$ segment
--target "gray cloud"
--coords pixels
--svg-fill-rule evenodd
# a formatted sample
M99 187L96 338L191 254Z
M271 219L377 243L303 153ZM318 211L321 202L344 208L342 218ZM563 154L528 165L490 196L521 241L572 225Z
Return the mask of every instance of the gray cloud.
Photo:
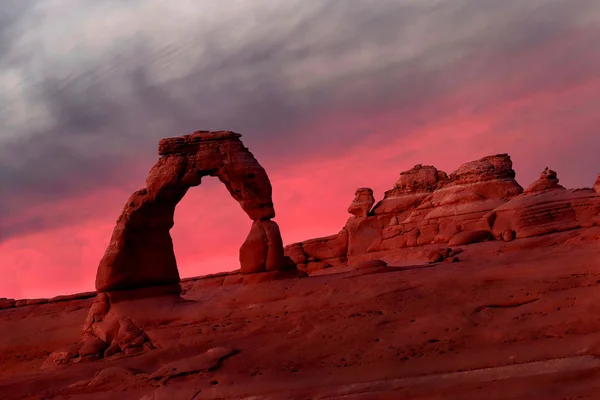
M140 182L155 159L157 139L187 133L197 129L230 129L242 132L248 145L262 157L292 161L354 146L364 140L365 131L302 130L303 125L329 114L343 112L366 116L381 109L397 109L399 127L408 131L414 126L465 105L484 109L496 103L534 91L576 82L595 75L600 63L599 52L592 49L599 38L600 6L595 0L548 0L542 1L498 0L392 0L339 2L258 0L251 2L233 1L226 7L209 2L133 1L65 1L41 0L36 2L8 1L0 12L0 102L0 230L0 239L61 223L61 219L29 216L28 208L108 187L127 187L133 182ZM466 94L460 105L447 94L474 85L483 89ZM585 27L587 34L575 42L562 45L560 40Z

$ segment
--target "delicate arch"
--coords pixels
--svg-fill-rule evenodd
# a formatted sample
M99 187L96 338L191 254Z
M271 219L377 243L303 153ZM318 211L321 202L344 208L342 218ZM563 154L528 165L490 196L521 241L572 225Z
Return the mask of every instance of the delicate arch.
M180 280L169 230L173 227L175 207L190 187L199 185L203 176L216 176L226 186L232 197L238 201L245 212L254 221L250 234L240 250L241 271L247 273L289 268L290 260L284 257L280 232L276 223L271 220L275 215L272 199L272 189L267 173L240 140L241 134L225 131L215 132L199 131L190 135L160 140L158 153L161 157L150 171L146 181L146 188L135 192L129 198L115 227L108 247L99 265L96 280L96 289L100 292L131 289L157 285L177 284Z

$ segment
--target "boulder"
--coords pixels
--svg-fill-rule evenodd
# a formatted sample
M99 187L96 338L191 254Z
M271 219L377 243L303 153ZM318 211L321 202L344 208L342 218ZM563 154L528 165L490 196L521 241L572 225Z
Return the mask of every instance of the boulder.
M494 238L491 232L486 230L475 230L471 231L467 231L458 233L452 237L452 238L449 242L449 246L454 246L463 245L482 242L495 239Z
M441 248L436 250L435 250L428 255L428 259L427 262L430 263L435 263L443 261L449 256L452 250L451 248Z
M375 201L373 194L373 190L369 188L358 188L355 192L355 197L348 209L348 212L358 217L366 217L371 209Z
M44 361L41 367L42 370L54 368L58 366L69 364L73 360L79 357L79 352L80 344L72 344L50 354L48 358Z
M514 231L510 229L507 229L502 232L502 240L505 242L509 242L515 239L516 234L515 231Z

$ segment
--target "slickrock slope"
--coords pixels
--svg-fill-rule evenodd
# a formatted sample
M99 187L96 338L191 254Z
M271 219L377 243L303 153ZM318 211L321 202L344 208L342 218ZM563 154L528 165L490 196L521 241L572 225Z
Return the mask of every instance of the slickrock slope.
M535 399L594 398L600 389L600 230L594 227L505 242L493 241L463 246L459 262L426 264L427 254L439 246L431 245L409 248L375 253L389 265L357 270L343 267L327 269L328 274L299 279L250 284L224 283L230 275L219 275L183 282L183 302L168 296L123 301L121 311L142 330L155 349L141 353L119 353L103 359L42 368L51 352L77 344L93 299L76 300L0 310L0 399L67 399L71 400L114 399L432 399ZM421 259L410 267L397 267Z
M431 166L418 165L401 174L395 185L377 204L370 188L359 188L347 211L352 215L338 234L284 246L274 216L270 184L266 173L233 132L202 132L161 141L158 162L151 170L145 187L128 199L98 270L97 293L28 300L0 299L0 399L133 400L268 399L534 399L596 398L600 388L600 198L597 181L593 189L564 189L554 171L546 168L538 180L524 190L516 181L509 155L501 154L466 163L449 175ZM240 270L180 281L169 234L177 201L206 174L219 177L254 222L240 252Z

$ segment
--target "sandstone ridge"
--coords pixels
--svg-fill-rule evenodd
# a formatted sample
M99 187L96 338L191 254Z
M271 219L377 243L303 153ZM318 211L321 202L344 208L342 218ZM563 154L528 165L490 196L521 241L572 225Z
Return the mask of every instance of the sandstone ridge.
M348 210L352 215L338 234L291 244L285 247L285 253L302 269L310 273L324 268L347 265L354 258L373 258L377 252L435 244L464 243L474 243L491 239L507 241L584 227L592 227L600 222L600 176L592 189L569 190L560 185L556 172L546 167L542 172L539 179L524 190L516 180L511 158L508 154L497 154L463 164L450 174L440 171L433 166L419 164L407 171L401 172L399 178L392 189L385 192L383 198L372 207L373 190L366 188L357 189L355 197Z

